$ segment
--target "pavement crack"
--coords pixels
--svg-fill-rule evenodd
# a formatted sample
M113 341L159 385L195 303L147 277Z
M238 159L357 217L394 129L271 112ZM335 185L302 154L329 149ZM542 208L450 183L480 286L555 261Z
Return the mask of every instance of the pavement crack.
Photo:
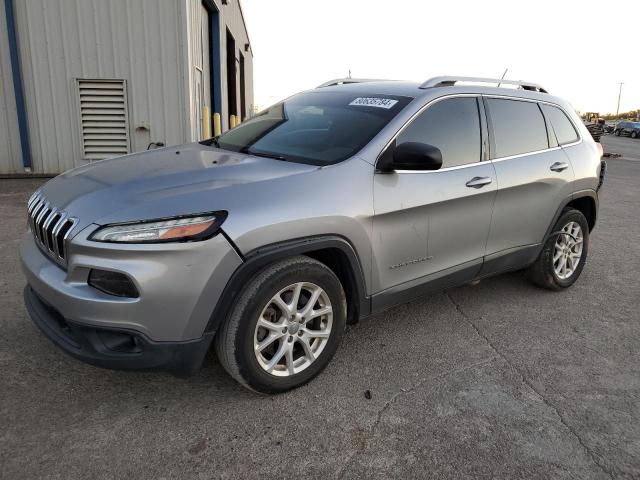
M390 397L376 413L376 417L369 430L363 447L354 449L347 458L338 472L336 478L340 480L344 477L348 467L354 458L368 449L370 441L373 437L384 415L397 400L400 397L411 393L426 383L431 382L435 384L447 377L481 366L491 363L499 357L493 356L485 360L478 362L453 370L447 371L435 376L426 377L422 378L409 387L401 389Z
M505 361L508 366L519 376L523 384L527 386L546 406L552 410L559 419L560 423L572 434L596 466L604 473L608 475L612 479L616 477L615 472L607 466L605 460L595 453L584 441L577 431L568 423L560 410L541 392L534 385L514 363L491 341L487 335L482 332L476 324L464 311L459 304L454 299L447 290L444 293L461 317L470 325L477 335L480 338L488 345L495 354Z

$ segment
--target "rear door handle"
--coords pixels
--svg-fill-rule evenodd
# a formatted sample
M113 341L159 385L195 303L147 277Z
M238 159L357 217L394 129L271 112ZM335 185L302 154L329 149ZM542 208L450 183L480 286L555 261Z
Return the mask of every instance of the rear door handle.
M475 188L477 189L482 187L492 182L492 179L489 177L474 177L466 183L466 186L471 188Z
M553 171L557 172L561 172L567 169L569 166L567 163L563 162L556 162L550 166L550 170Z

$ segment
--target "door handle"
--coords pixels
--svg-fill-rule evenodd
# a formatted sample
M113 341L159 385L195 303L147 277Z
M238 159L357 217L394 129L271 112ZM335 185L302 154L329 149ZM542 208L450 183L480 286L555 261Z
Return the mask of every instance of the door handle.
M474 177L466 183L466 186L471 188L475 188L477 189L482 187L492 182L492 179L489 177Z
M567 169L570 166L565 162L556 162L550 166L550 170L553 171L557 172L561 172Z

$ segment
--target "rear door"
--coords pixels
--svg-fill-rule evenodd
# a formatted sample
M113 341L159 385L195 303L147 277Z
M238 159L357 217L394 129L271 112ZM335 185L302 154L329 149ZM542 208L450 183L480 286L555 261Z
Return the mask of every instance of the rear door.
M405 142L420 142L438 147L442 151L443 164L441 169L434 171L399 171L375 174L374 183L374 230L373 235L374 283L382 290L399 285L406 289L456 271L463 272L457 277L458 281L473 277L480 268L488 234L496 185L494 169L490 161L484 161L483 137L482 132L486 126L477 96L455 96L436 101L411 121L398 135L390 149Z
M522 252L521 256L511 254L515 266L520 262L531 261L525 255L537 253L537 246L542 242L559 206L572 192L573 170L569 159L559 146L552 130L547 125L540 106L537 102L503 97L484 97L490 129L491 155L497 176L498 188L487 248L487 263L484 268L491 268L490 260L495 260L504 255Z

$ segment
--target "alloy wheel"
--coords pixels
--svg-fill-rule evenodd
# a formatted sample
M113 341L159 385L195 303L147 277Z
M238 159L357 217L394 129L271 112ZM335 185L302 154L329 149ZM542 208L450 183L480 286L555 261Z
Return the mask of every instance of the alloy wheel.
M319 356L327 344L331 331L333 316L332 306L327 293L318 285L307 282L298 282L282 289L274 295L263 309L257 322L254 334L254 352L259 365L269 374L277 376L290 376L296 374L309 367Z
M583 248L583 233L579 224L575 222L570 222L561 229L555 244L553 258L553 266L556 276L560 279L565 280L572 276L576 270L581 260Z

